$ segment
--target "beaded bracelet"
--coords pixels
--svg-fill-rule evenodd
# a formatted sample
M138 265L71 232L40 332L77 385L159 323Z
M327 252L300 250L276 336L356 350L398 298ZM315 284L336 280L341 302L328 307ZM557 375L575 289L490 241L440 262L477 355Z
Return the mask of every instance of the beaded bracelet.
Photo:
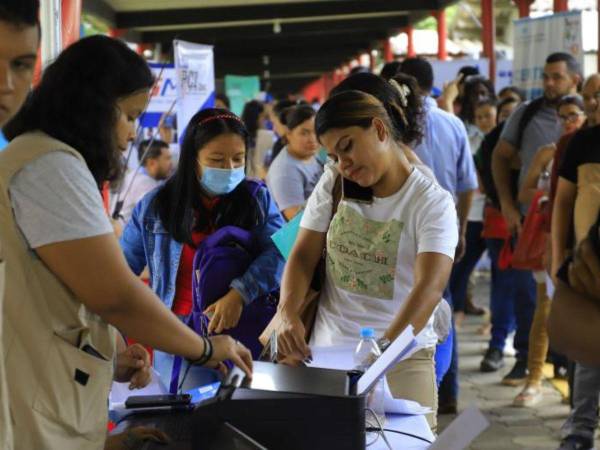
M212 357L213 353L213 346L211 341L207 337L202 336L204 343L204 351L202 356L198 359L189 361L191 366L192 365L204 366Z

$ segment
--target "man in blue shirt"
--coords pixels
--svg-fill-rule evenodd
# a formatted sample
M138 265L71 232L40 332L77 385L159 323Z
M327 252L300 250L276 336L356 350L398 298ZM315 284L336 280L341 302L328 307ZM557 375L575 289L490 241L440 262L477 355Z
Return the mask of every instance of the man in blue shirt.
M400 66L400 72L412 76L417 80L424 102L425 111L423 129L424 135L421 143L413 149L423 163L432 169L440 185L454 196L459 220L459 241L455 258L455 264L463 257L465 249L465 237L469 212L473 196L478 187L478 180L466 130L461 120L437 107L437 103L429 96L433 87L433 69L429 62L421 58L407 58ZM458 361L455 335L453 326L452 339L452 357L450 367L440 386L439 413L455 413L458 394ZM450 289L446 289L444 297L451 303ZM443 349L439 348L438 353Z

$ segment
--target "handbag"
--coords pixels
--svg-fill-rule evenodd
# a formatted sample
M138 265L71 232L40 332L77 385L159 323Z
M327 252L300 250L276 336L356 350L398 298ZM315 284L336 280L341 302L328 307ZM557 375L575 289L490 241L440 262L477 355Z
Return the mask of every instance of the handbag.
M305 328L305 339L307 343L310 338L317 311L319 298L326 279L326 250L324 250L316 268L308 291L298 309L299 316ZM284 322L282 311L282 306L280 302L276 313L259 338L260 343L267 348L273 335L280 329ZM332 192L333 205L330 222L336 214L338 207L343 195L342 180L342 176L337 173Z
M481 236L485 239L502 239L504 240L510 237L510 233L505 219L500 210L490 205L486 205L484 211L484 215L483 230Z
M535 195L531 203L513 253L512 262L512 267L516 269L539 271L545 269L544 258L547 247L547 236L546 229L548 218L547 210L549 206L547 194L542 191L538 191Z

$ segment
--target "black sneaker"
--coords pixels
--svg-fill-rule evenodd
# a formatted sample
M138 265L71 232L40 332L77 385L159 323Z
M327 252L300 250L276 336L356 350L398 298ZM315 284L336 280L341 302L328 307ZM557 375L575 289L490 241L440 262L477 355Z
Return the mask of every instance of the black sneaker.
M561 444L558 450L593 450L593 441L587 438L581 436L571 435L565 438L565 439L561 441Z
M502 380L501 384L508 386L517 386L521 385L525 383L528 375L527 362L526 360L517 360L513 368Z
M486 353L480 365L480 372L493 372L498 370L504 366L503 352L501 349L493 348L489 348Z

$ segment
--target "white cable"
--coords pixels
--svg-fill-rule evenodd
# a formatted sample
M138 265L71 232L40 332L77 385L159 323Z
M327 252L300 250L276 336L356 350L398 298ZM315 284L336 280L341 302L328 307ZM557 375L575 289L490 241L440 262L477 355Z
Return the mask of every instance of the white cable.
M371 413L375 419L378 425L379 430L378 437L380 434L389 450L393 450L393 449L385 434L383 425L382 425L380 420L376 413L370 408L366 408L365 410ZM374 444L377 440L376 438L376 440L369 444L367 446Z

